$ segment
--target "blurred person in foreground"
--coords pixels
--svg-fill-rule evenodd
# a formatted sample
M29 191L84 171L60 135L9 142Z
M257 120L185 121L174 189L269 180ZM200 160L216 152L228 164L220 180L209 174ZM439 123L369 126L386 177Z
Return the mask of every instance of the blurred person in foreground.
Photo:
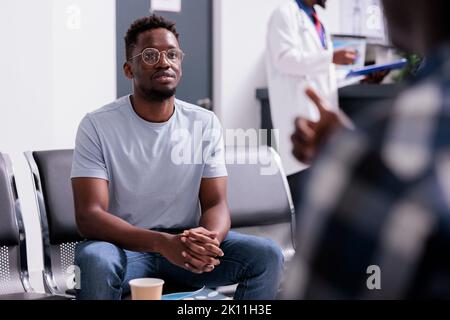
M383 0L392 41L398 48L426 56L427 63L391 105L377 106L361 116L356 130L346 130L336 114L329 111L327 102L310 89L306 92L322 112L321 121L314 124L303 119L296 119L296 130L293 137L295 157L303 162L314 163L303 209L303 218L299 223L297 252L285 298L304 299L363 299L450 298L450 26L446 19L446 0ZM314 159L319 150L320 157Z

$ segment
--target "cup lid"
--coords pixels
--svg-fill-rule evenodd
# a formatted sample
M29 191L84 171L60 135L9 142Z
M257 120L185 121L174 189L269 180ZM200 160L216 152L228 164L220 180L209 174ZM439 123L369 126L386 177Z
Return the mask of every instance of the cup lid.
M131 286L144 287L150 287L162 285L164 284L164 280L163 279L155 278L136 278L138 279L133 279L129 281L129 285Z

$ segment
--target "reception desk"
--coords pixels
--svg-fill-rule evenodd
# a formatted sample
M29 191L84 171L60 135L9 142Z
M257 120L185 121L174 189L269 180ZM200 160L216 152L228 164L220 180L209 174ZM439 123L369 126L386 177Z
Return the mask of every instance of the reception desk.
M372 106L375 107L379 103L388 103L393 100L401 88L401 86L393 84L381 85L360 84L341 88L339 91L339 103L342 110L348 114L354 120L360 112ZM269 97L267 88L256 89L256 98L260 101L261 109L261 129L265 129L269 130L273 128L271 117ZM269 134L267 138L269 147L271 144L271 138Z

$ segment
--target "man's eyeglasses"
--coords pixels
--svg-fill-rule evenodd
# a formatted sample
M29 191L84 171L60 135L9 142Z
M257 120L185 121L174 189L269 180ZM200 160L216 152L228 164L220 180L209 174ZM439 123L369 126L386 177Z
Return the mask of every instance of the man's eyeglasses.
M166 51L160 51L154 48L146 48L139 54L128 59L131 60L141 56L144 63L152 66L156 64L160 61L161 56L164 52L168 61L173 64L180 64L183 59L185 54L180 49L174 48L170 49Z

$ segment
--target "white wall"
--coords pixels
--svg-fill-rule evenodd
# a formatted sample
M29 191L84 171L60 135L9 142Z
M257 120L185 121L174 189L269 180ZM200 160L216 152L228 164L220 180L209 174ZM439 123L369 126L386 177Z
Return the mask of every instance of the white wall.
M0 5L0 37L2 44L0 55L0 90L2 98L0 104L0 151L10 154L14 165L27 235L27 245L32 284L37 289L43 290L40 273L42 268L41 238L29 171L23 156L22 151L63 148L73 148L76 128L83 115L115 99L116 94L115 47L115 0L1 0Z
M326 4L326 8L325 10L321 10L321 13L327 23L329 30L330 33L334 34L341 33L342 25L341 27L341 22L348 22L346 21L342 21L341 14L340 14L343 0L328 0Z
M266 87L266 79L264 63L265 39L267 23L271 14L276 7L285 0L215 0L214 6L214 105L225 128L259 128L260 120L258 101L255 96L256 87Z

